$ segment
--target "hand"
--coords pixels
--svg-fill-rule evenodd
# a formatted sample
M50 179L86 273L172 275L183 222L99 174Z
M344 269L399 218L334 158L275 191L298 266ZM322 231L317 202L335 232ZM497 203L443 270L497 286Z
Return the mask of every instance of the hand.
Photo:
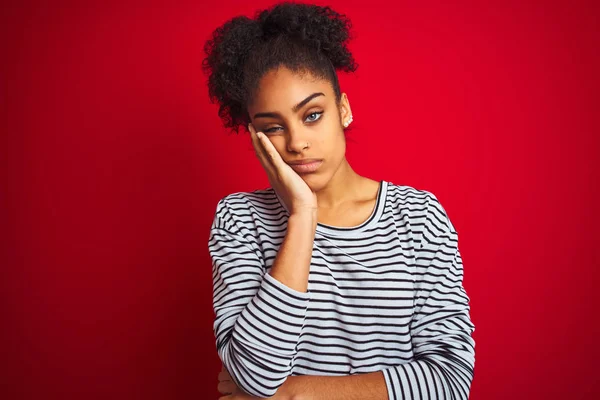
M252 396L242 391L234 382L227 370L223 366L221 371L218 376L219 381L218 388L219 393L224 394L224 396L220 397L219 400L268 400L266 399ZM282 397L277 394L274 396L267 399L273 400L279 399Z
M305 211L317 212L317 199L316 195L298 174L287 164L283 160L269 139L261 132L257 132L250 123L248 127L251 133L252 143L258 158L267 173L269 182L274 189L283 201L290 214L301 213Z
M223 365L221 370L218 375L218 389L219 393L227 395L227 394L231 394L235 391L239 389L233 380L231 376L227 370Z
M278 396L266 398L261 398L250 395L244 392L241 389L237 388L236 389L232 394L223 396L218 399L219 400L275 400Z

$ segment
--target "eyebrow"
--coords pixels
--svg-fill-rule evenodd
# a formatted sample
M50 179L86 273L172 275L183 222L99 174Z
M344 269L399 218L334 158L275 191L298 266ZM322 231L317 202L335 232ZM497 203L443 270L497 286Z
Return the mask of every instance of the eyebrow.
M326 96L321 92L317 92L310 95L300 102L294 106L293 106L291 111L296 112L314 98L320 96ZM261 118L276 118L280 117L280 114L276 112L266 112L264 113L258 113L254 115L254 119Z

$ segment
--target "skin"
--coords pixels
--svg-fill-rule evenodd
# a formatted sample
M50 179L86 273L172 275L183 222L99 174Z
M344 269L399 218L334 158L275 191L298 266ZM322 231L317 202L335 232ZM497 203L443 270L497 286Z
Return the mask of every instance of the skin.
M332 85L329 81L315 78L308 73L300 75L284 67L280 67L269 72L260 80L258 91L247 110L251 118L250 131L263 132L269 141L264 141L256 153L261 154L273 147L281 159L280 174L290 185L280 185L269 175L269 166L265 167L271 183L292 214L305 209L318 209L317 218L318 222L336 226L355 226L367 219L371 213L375 204L379 182L359 175L352 169L345 156L346 146L343 123L350 119L351 109L346 93L342 93L339 107L336 103ZM317 172L309 174L300 174L300 181L295 175L299 175L285 163L306 158L316 158L324 160ZM314 93L321 93L325 95L315 97L295 112L291 108ZM258 114L273 113L279 116L253 118ZM324 112L320 116L314 112Z
M340 376L289 376L274 396L262 400L385 400L389 398L385 380L381 371L368 373ZM224 395L218 400L261 400L261 398L249 395L238 388L225 368L222 368L219 377L218 391Z
M290 212L286 237L270 273L277 279L295 290L306 291L313 240L317 222L335 226L355 226L365 221L372 214L380 182L359 175L350 166L345 156L346 146L343 123L350 119L351 111L346 93L342 93L339 105L336 101L331 83L308 74L297 74L282 66L269 72L261 79L258 90L248 109L251 120L249 127L252 142L257 157L267 174L269 181ZM363 399L388 399L387 389L381 371L369 373L341 376L290 376L271 399L287 400L324 399ZM219 374L218 390L223 395L219 400L244 400L257 399L238 388L224 367ZM316 172L308 174L298 173L290 167L289 162L308 158L321 159L322 163ZM306 104L294 109L301 102ZM323 94L310 97L317 92Z

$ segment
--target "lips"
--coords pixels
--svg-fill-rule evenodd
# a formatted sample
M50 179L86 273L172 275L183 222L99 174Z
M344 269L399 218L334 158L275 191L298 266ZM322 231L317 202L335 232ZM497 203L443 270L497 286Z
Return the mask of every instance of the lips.
M298 173L303 174L316 172L321 165L323 160L303 160L295 162L289 164L292 169Z

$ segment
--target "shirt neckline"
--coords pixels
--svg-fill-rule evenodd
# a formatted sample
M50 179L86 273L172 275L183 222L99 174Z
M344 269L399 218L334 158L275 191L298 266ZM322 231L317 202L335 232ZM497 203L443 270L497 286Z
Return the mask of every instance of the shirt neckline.
M353 235L357 233L362 232L376 225L379 221L383 212L387 195L387 181L383 180L380 180L375 207L369 217L363 222L361 224L349 227L341 227L329 225L321 223L317 223L316 231L329 236L340 236Z
M365 221L358 225L349 227L341 227L329 225L321 223L317 223L316 232L328 236L354 236L358 233L364 232L374 226L378 223L384 211L388 188L388 182L384 180L380 180L375 207L369 217ZM271 188L275 194L280 204L284 209L289 218L289 212L275 190Z

